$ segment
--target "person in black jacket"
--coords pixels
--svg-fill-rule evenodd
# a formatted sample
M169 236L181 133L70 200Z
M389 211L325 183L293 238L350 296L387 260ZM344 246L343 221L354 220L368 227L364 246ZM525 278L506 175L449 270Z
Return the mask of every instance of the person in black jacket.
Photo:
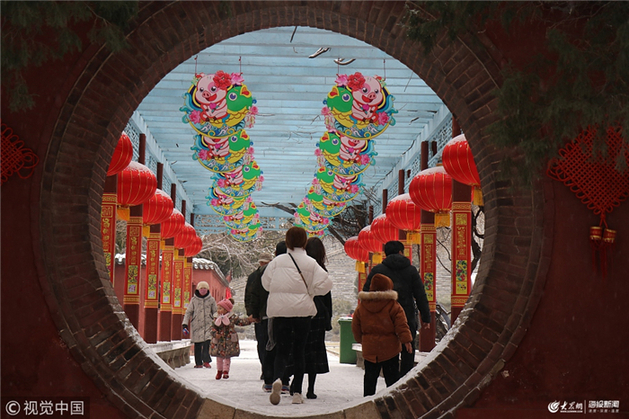
M261 379L263 379L264 369L264 361L266 354L266 347L268 340L268 320L266 316L266 303L268 294L261 284L261 278L264 270L273 257L270 253L265 253L260 255L258 261L259 267L249 275L246 283L244 300L246 312L250 320L255 322L254 327L257 344L257 350L262 370Z
M369 289L373 275L382 274L390 278L393 282L393 288L398 294L398 301L404 310L412 336L412 352L401 351L400 378L413 368L415 355L415 339L419 325L418 321L417 310L419 310L424 329L430 329L431 315L423 283L417 270L404 254L404 244L399 241L389 241L384 245L385 257L382 263L373 267L368 276L362 291L370 291Z

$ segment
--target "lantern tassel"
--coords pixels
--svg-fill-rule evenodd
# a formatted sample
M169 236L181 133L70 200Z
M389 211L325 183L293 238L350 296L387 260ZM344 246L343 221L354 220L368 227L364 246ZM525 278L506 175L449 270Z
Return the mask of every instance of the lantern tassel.
M592 263L594 272L597 272L597 254L601 246L602 234L602 226L590 226L590 240L592 252Z
M407 234L407 241L411 244L420 244L421 242L420 237L420 233L417 231L408 231Z
M382 253L380 252L376 252L372 254L372 262L374 265L382 263Z
M365 271L364 263L360 261L356 261L355 266L355 270L360 273L364 273Z
M484 204L483 198L482 191L479 186L473 186L472 191L472 203L477 206L483 206Z
M607 274L607 254L611 251L614 246L617 230L605 229L603 235L602 241L600 247L600 255L601 273L604 280Z
M117 209L117 214L118 218L123 220L127 222L129 222L130 218L130 208L127 206L119 206Z
M441 227L449 227L450 225L450 216L449 212L437 212L439 213L435 213L435 218L434 223L436 228Z

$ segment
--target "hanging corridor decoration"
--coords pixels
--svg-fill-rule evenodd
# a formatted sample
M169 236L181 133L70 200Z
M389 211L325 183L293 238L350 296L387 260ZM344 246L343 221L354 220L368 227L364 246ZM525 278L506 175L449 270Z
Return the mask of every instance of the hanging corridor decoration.
M190 87L184 95L184 106L179 109L186 114L181 119L195 130L192 158L214 174L207 198L207 203L214 211L223 216L223 220L233 238L240 241L248 241L258 236L261 229L257 209L250 196L255 191L261 189L263 180L262 171L254 159L253 143L245 129L252 128L258 111L251 93L245 84L241 73L227 73L220 70L212 74L196 74Z
M380 135L390 126L396 125L393 115L398 112L393 108L394 96L390 94L383 79L379 76L365 77L359 71L351 75L338 75L334 85L324 101L322 112L326 129L319 141L315 153L319 164L307 195L298 206L294 215L296 225L304 227L310 235L322 235L329 224L331 218L341 213L358 194L363 186L362 175L370 165L375 164L375 138Z

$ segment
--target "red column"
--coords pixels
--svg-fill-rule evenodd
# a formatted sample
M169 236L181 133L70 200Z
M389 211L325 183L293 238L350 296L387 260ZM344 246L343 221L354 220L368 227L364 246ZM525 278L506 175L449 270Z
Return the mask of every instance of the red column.
M101 233L103 245L103 250L106 264L109 274L110 280L113 285L114 279L114 262L115 250L116 228L117 202L116 185L117 175L106 177L105 187L102 200L101 215Z
M452 268L451 319L453 324L459 315L469 296L471 288L471 204L470 200L471 194L471 187L453 180L452 234L451 242L452 260Z
M171 336L171 340L181 340L182 336L182 323L183 317L182 296L182 292L184 269L184 264L183 249L176 249L173 266L173 304L172 313Z
M125 284L123 300L123 308L133 326L139 330L140 291L140 278L142 246L142 206L138 205L130 208L130 218L127 224L127 236L125 276Z
M192 289L192 274L193 270L192 257L185 258L184 272L183 291L183 297L182 314L184 314L187 307L190 301Z
M172 281L173 273L174 251L174 238L169 238L164 241L164 248L162 254L162 262L160 292L160 305L158 317L158 341L171 341L172 307Z
M144 340L148 343L156 343L158 338L157 323L158 319L159 275L160 245L161 241L160 236L160 225L150 225L150 234L147 241L146 260L145 294L144 305Z
M427 352L433 349L435 345L435 322L436 300L436 229L434 225L434 214L426 211L422 211L422 221L420 237L421 245L420 275L424 285L431 314L431 329L422 329L420 337L420 351Z

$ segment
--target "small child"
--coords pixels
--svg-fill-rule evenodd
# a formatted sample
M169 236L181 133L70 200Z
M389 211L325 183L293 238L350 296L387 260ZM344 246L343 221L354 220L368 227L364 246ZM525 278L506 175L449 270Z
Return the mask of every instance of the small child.
M238 316L230 314L233 308L234 300L230 298L221 300L217 304L217 316L212 325L213 336L211 341L210 354L216 357L218 371L215 378L218 380L223 378L228 380L231 361L231 357L239 356L240 350L237 332L235 330L235 325L242 326L251 324L251 320L247 319L240 319Z
M390 278L381 274L375 274L372 279L369 292L361 291L358 295L360 302L353 315L352 322L352 331L356 342L361 343L365 367L364 380L364 396L374 395L376 391L377 381L382 369L387 387L395 383L399 378L399 362L398 357L403 345L409 353L412 349L412 337L403 308L397 301L397 292L393 290L393 284Z

